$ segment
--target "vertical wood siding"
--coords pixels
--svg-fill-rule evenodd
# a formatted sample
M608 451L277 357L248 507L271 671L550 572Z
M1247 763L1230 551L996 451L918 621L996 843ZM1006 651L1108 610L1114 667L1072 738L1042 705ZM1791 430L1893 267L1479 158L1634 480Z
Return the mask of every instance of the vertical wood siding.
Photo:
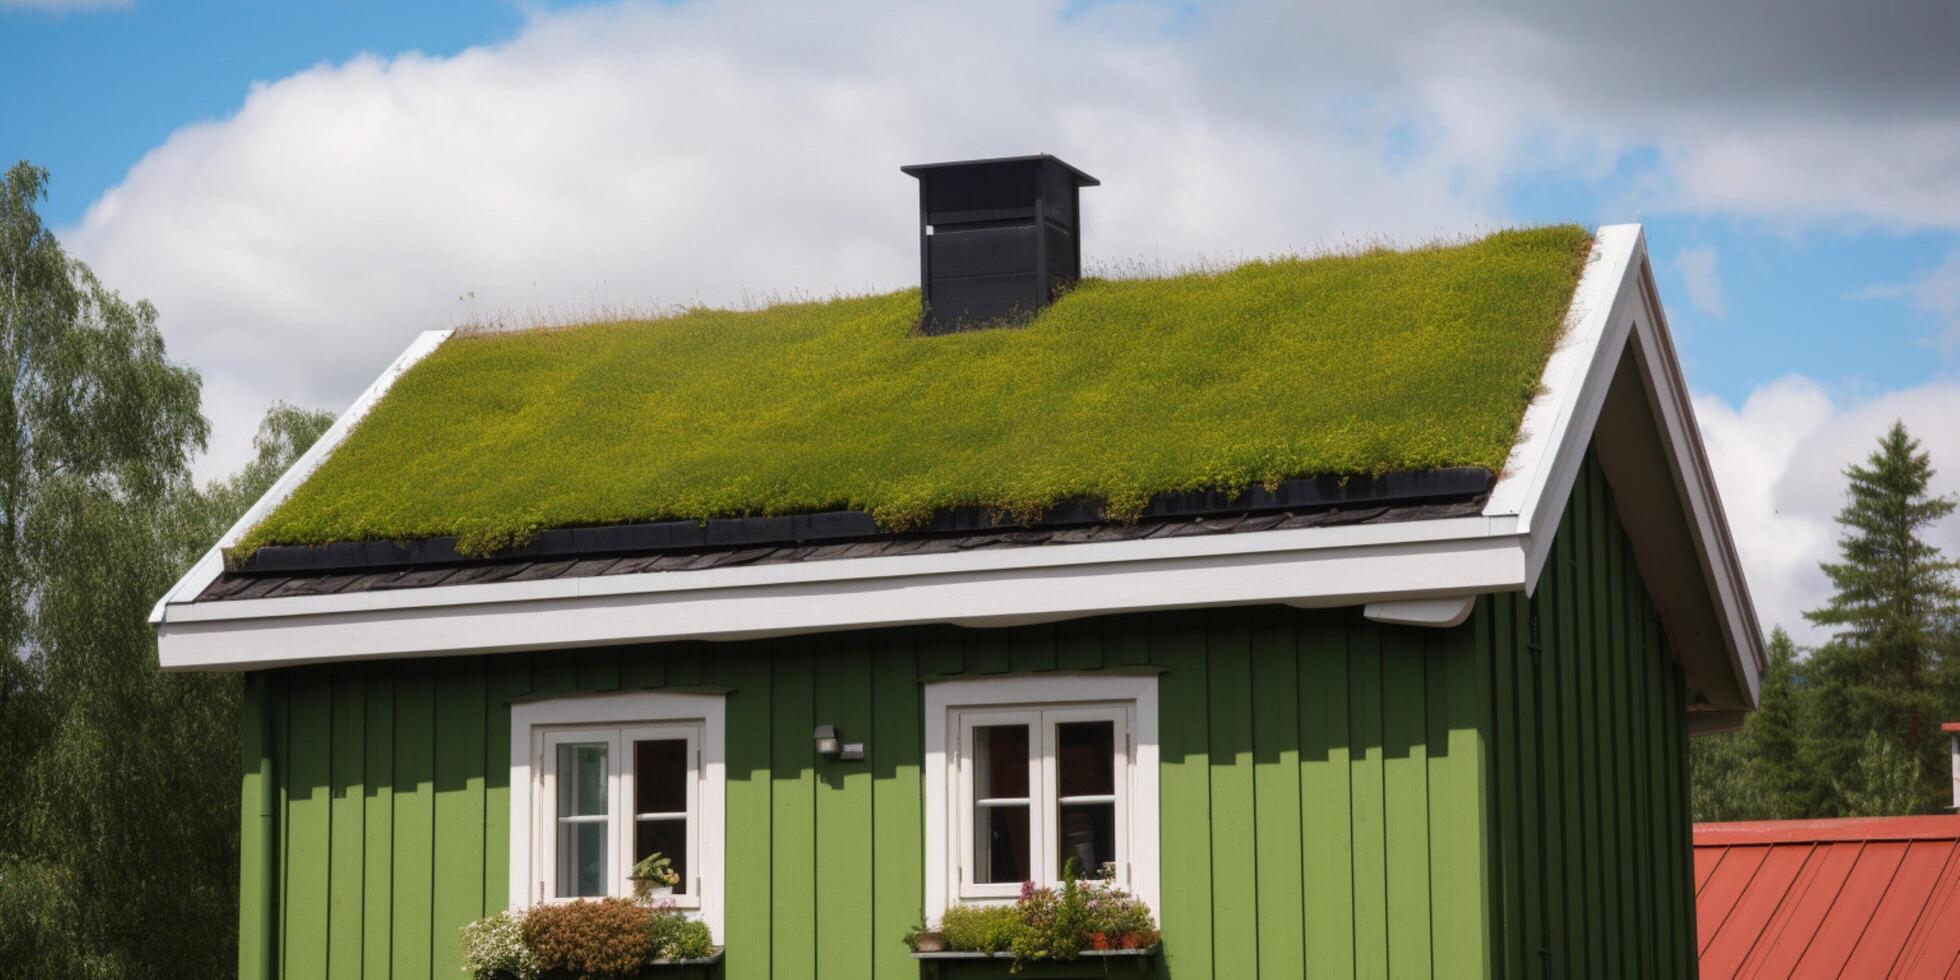
M661 687L728 691L726 974L730 979L920 977L899 939L923 907L922 682L964 675L1145 670L1160 673L1161 977L1217 978L1681 975L1692 969L1681 677L1669 658L1596 468L1587 469L1539 594L1485 598L1465 627L1443 631L1375 625L1351 610L1227 609L1117 617L996 631L934 627L726 644L688 644L286 669L253 677L243 735L241 976L322 977L458 977L460 925L502 907L507 887L509 704L514 697ZM866 762L815 758L810 732L820 722L868 744Z
M1599 467L1589 458L1565 511L1558 539L1535 596L1505 595L1483 599L1470 625L1477 648L1491 650L1493 719L1488 731L1492 875L1488 879L1497 975L1521 977L1693 977L1695 969L1685 776L1686 733L1683 677L1666 646Z

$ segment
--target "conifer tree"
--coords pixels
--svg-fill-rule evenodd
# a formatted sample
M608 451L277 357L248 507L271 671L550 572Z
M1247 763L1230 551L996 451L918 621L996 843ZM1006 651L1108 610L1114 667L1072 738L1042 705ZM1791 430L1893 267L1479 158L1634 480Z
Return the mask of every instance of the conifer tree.
M1750 715L1745 727L1750 760L1768 807L1762 818L1773 819L1801 818L1813 812L1818 803L1820 783L1802 755L1802 721L1808 692L1801 687L1796 647L1787 633L1780 626L1773 631L1758 709Z
M1928 527L1954 511L1954 499L1928 493L1934 471L1929 457L1899 421L1894 423L1864 465L1849 466L1847 503L1839 513L1841 561L1821 564L1836 590L1828 605L1805 614L1813 622L1833 629L1833 639L1816 653L1814 667L1820 701L1807 737L1813 766L1832 774L1859 773L1874 755L1863 739L1868 730L1896 747L1920 769L1921 798L1913 809L1937 807L1929 787L1945 784L1937 777L1944 758L1936 737L1938 700L1929 674L1960 599L1952 580L1956 565L1923 539ZM1845 790L1838 789L1835 810L1846 806Z
M1690 743L1693 817L1697 821L1792 819L1814 815L1832 785L1811 767L1804 753L1803 723L1808 711L1808 693L1802 685L1797 650L1789 635L1779 627L1773 631L1757 709L1747 716L1741 731L1696 738Z

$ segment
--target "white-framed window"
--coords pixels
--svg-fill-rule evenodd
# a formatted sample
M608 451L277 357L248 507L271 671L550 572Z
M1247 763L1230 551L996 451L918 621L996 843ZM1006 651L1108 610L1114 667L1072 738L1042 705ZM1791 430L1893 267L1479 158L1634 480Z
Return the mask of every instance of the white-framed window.
M949 904L1013 900L1024 881L1055 885L1072 857L1086 876L1105 873L1155 907L1158 895L1156 676L1083 674L953 680L926 685L927 917L935 921Z
M705 919L717 936L721 929L725 768L724 699L718 695L676 694L655 691L565 697L513 705L511 712L511 907L543 902L633 894L632 867L654 851L667 857L680 880L664 897Z

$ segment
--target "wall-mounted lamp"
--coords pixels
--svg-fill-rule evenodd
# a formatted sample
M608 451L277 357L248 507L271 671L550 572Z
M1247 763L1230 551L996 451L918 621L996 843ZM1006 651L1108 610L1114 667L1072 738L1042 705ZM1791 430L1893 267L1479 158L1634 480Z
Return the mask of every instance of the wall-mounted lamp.
M816 753L821 756L836 757L841 761L862 761L865 757L865 746L863 742L841 743L836 726L826 724L816 726L813 734Z

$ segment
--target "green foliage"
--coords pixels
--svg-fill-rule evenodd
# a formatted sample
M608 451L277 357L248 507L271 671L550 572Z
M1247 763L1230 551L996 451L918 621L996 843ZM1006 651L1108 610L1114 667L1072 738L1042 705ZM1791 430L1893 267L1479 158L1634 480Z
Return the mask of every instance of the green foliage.
M649 940L654 958L662 960L703 959L712 953L713 947L712 935L706 923L688 917L672 905L654 906L650 919Z
M238 680L234 674L161 673L147 617L151 603L214 541L304 444L276 449L270 466L200 489L179 478L156 499L128 499L88 481L61 479L44 482L28 553L37 573L33 623L38 684L23 695L46 704L43 726L17 746L0 746L5 771L21 781L18 823L0 826L0 860L14 859L49 869L35 882L67 893L33 900L75 908L74 917L29 919L0 915L0 962L35 965L22 975L146 977L223 975L234 969L237 904L237 822ZM106 964L99 974L86 969L90 960ZM308 412L316 432L324 416Z
M1072 857L1064 867L1064 880L1061 889L1024 886L1018 905L1023 926L1010 945L1017 967L1022 963L1049 960L1072 960L1078 958L1085 946L1090 923L1086 896L1076 876L1076 861Z
M541 976L575 976L583 980L620 980L639 976L650 962L701 959L713 954L713 937L706 923L691 919L670 903L649 904L619 897L539 905L523 911L501 913L464 926L465 970L480 980L529 980Z
M1793 819L1817 814L1821 786L1804 753L1804 740L1811 699L1800 685L1801 666L1796 648L1787 633L1778 627L1772 634L1758 709L1747 717L1741 732L1705 736L1690 741L1693 820L1702 821Z
M1919 768L1894 740L1882 737L1875 731L1868 731L1862 741L1857 763L1847 779L1833 781L1840 804L1840 815L1850 817L1896 816L1912 814L1923 807Z
M1102 884L1087 887L1084 907L1083 940L1086 947L1093 949L1122 948L1138 948L1156 944L1158 937L1157 927L1150 909L1143 901L1112 885Z
M1071 960L1077 958L1082 948L1074 914L1064 904L1059 893L1051 888L1038 888L1024 894L1018 905L1022 918L1022 926L1014 935L1009 948L1017 963L1048 960Z
M154 502L183 471L190 453L202 446L207 427L197 412L199 382L195 373L166 361L152 306L142 302L133 306L102 286L85 266L68 258L36 212L49 174L23 162L0 178L0 648L0 749L16 760L30 756L51 732L60 703L46 697L48 660L34 652L40 644L36 612L48 570L40 565L49 550L29 538L47 508L72 503L76 492L101 493L125 503ZM27 822L27 768L0 764L0 842Z
M1024 883L1018 900L1012 905L953 905L942 914L939 931L945 936L947 950L963 952L1011 953L1016 973L1028 962L1077 960L1085 950L1135 949L1156 945L1160 936L1148 905L1107 881L1081 882L1076 875L1076 863L1072 858L1064 868L1064 881L1059 889Z
M679 883L679 876L672 869L670 859L656 851L635 864L629 875L633 883L636 897L644 900L648 898L656 887L671 887Z
M524 913L505 911L490 917L470 923L462 928L465 969L476 980L535 980L540 974L539 964L523 938Z
M0 646L0 963L8 976L97 978L211 977L233 972L237 909L237 677L219 674L164 674L157 668L149 607L321 428L319 414L283 409L269 417L260 459L233 480L198 489L186 466L205 438L197 374L168 360L151 305L127 302L63 254L35 212L47 174L22 163L0 181Z
M945 935L948 949L955 951L1006 952L1023 929L1021 910L1016 905L953 905L942 914L939 931Z
M1024 327L914 337L918 292L780 305L749 313L694 309L661 320L455 337L410 370L314 476L241 546L459 535L466 550L486 551L549 527L846 509L868 510L887 527L911 526L943 508L970 505L1026 517L1072 497L1098 500L1123 517L1160 492L1241 488L1306 474L1351 474L1457 465L1502 467L1566 312L1591 242L1583 228L1565 226L1499 233L1466 245L1250 263L1229 271L1082 283Z

